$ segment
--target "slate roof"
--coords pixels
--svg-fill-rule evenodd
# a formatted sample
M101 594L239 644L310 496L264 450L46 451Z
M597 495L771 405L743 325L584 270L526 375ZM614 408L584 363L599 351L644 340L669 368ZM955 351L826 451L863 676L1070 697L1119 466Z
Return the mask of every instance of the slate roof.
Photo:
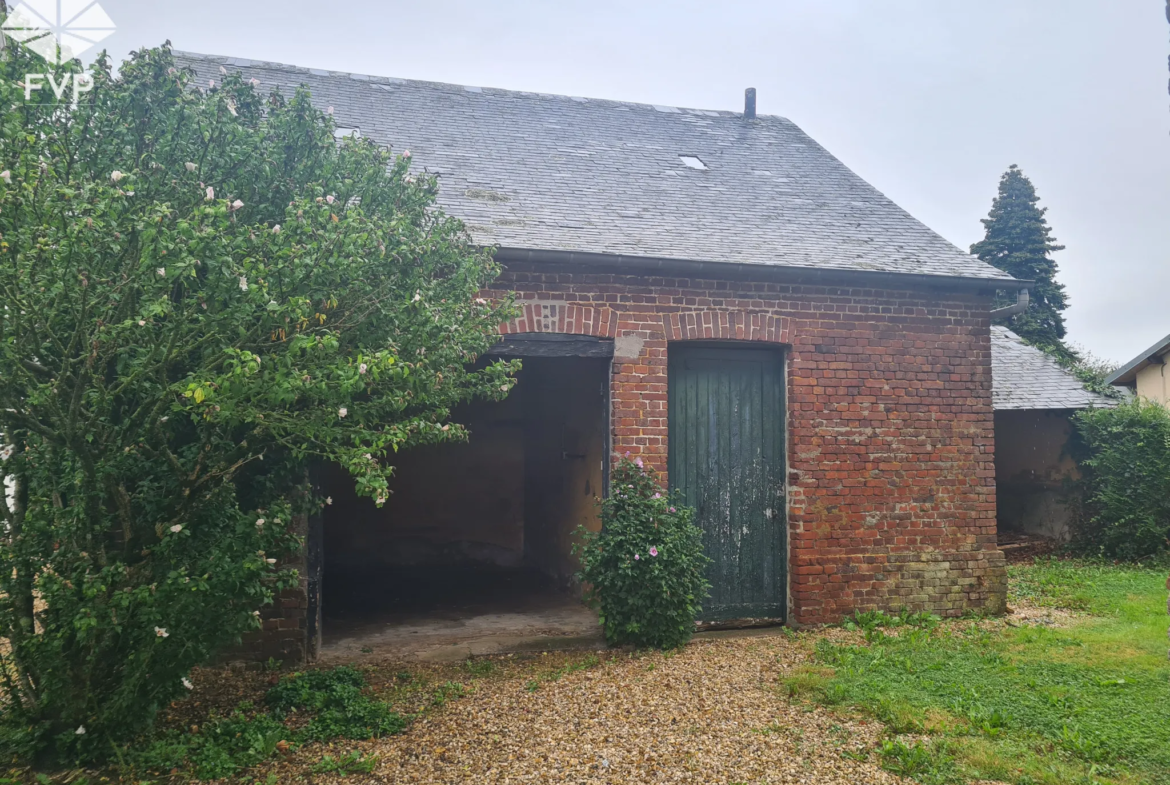
M1170 335L1168 335L1119 368L1106 379L1107 383L1114 385L1129 385L1135 382L1137 374L1154 360L1170 353Z
M304 83L310 88L315 105L333 107L336 124L400 151L410 149L414 166L440 175L440 206L466 222L476 242L508 249L554 251L710 262L988 279L1013 284L1012 277L953 246L869 185L784 117L765 116L750 122L735 112L688 109L367 76L240 59L176 52L177 63L194 69L202 84L222 79L220 67L259 80L262 91L277 87L287 95ZM707 169L692 168L681 157L698 158Z
M991 329L993 388L993 408L998 410L1078 409L1096 406L1115 406L1116 401L1106 396L1087 390L1076 377L1039 349L1025 344L1021 338L1003 326L993 325Z

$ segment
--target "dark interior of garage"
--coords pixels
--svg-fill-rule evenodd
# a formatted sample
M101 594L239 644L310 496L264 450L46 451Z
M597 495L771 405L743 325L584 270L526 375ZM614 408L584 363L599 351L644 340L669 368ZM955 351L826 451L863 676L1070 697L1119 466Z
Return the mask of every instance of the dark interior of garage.
M1067 541L1081 505L1077 481L1081 475L1070 448L1074 432L1072 421L1073 410L1052 409L1001 410L995 413L995 452L997 523L1000 532L1033 535L1060 542Z
M469 442L420 447L398 455L391 496L381 509L353 492L353 483L338 468L324 472L323 490L334 502L323 511L322 643L328 646L331 635L349 633L360 627L393 625L424 617L457 619L492 613L523 612L578 599L579 591L573 580L577 567L571 551L578 525L597 531L600 525L596 501L603 493L609 360L603 357L524 357L517 385L505 401L469 403L452 415L470 431Z

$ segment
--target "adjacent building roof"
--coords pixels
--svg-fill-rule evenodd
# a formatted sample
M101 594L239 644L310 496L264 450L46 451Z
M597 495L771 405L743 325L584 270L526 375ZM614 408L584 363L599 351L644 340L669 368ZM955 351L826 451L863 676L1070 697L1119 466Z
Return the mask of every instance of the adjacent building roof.
M1012 277L955 247L886 198L785 118L765 115L749 121L738 113L657 106L360 75L232 58L176 52L178 64L193 68L203 83L222 80L221 67L259 80L262 89L278 88L286 94L307 84L318 107L332 107L339 133L356 133L401 151L409 149L415 166L439 175L441 207L467 223L475 241L507 250L547 251L706 262L985 279L1014 288Z
M1150 347L1122 366L1105 380L1110 385L1130 385L1135 383L1137 374L1147 366L1151 364L1151 361L1170 353L1170 334Z
M1078 409L1099 406L1114 406L1117 402L1112 398L1087 390L1073 373L1062 367L1052 358L1040 350L1023 342L1019 336L1002 326L993 325L991 331L993 390L993 405L995 410Z

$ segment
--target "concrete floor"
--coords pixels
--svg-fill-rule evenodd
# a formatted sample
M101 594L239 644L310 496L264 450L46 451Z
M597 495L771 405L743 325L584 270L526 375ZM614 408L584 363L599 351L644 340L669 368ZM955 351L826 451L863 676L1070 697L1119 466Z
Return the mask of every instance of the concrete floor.
M582 604L580 600L557 589L546 577L530 570L470 567L387 568L376 572L326 567L323 597L324 614L320 661L333 663L378 660L454 661L471 656L512 652L604 647L604 640L596 613Z

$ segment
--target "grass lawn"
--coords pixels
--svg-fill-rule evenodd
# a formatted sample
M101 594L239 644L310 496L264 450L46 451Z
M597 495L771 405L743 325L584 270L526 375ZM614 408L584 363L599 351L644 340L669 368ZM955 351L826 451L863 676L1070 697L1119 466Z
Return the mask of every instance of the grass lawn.
M786 681L790 692L826 703L857 707L881 719L896 736L878 750L887 769L927 783L957 783L983 779L1028 785L1078 783L1170 783L1170 665L1167 660L1166 569L1045 560L1011 567L1011 605L1073 610L1045 623L1022 623L1011 620L938 623L926 617L860 616L855 623L865 631L865 643L817 642L814 661Z

